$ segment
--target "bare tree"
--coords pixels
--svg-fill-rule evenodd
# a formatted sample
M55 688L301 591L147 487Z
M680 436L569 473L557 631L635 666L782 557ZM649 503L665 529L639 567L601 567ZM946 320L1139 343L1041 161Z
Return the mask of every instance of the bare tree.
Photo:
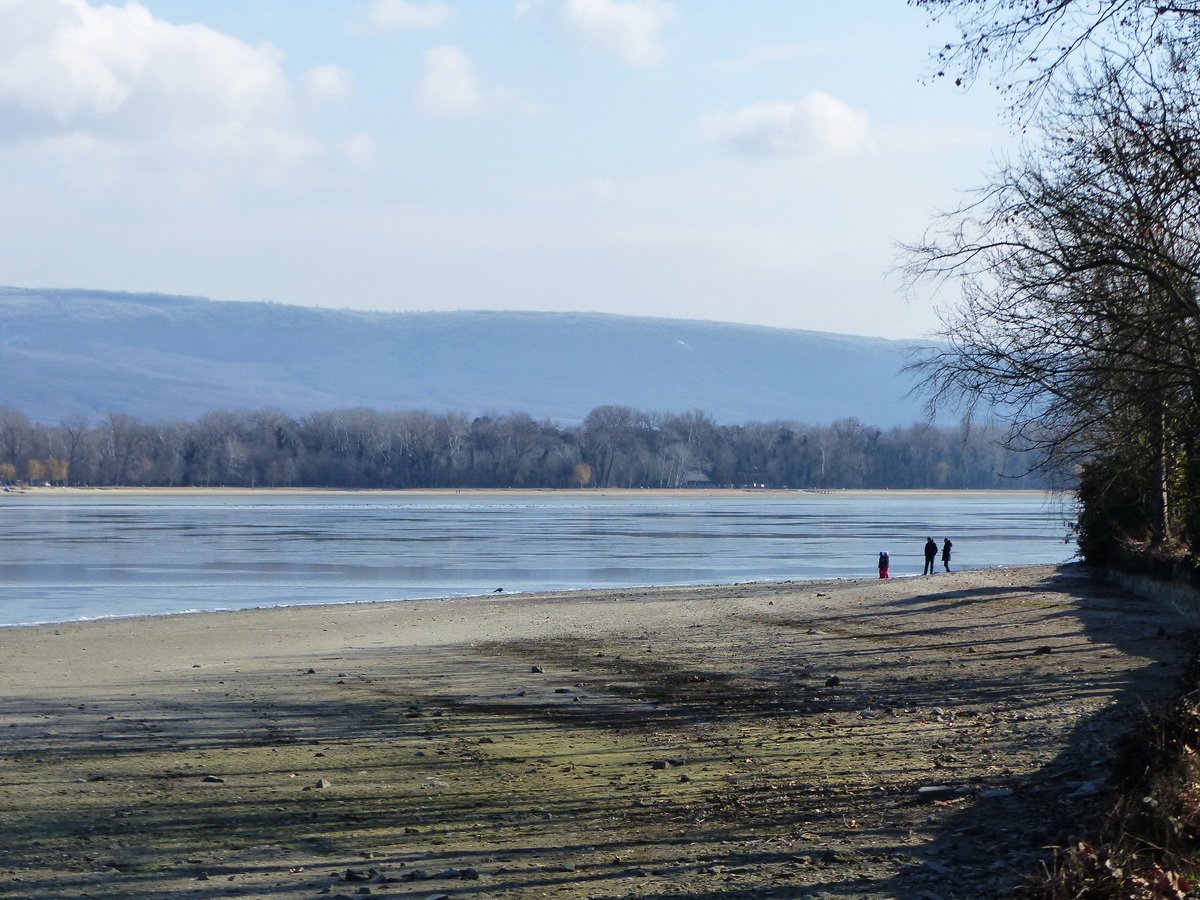
M630 407L615 405L601 405L589 412L583 423L582 443L585 453L584 461L593 465L595 482L600 487L612 486L616 476L623 467L627 468L637 452L640 439L650 431L649 416Z
M67 468L67 480L78 482L84 456L87 447L90 427L88 418L82 414L74 414L63 419L51 435L51 447L53 452L63 459Z
M953 77L959 86L969 86L989 70L996 86L1008 98L1015 113L1030 112L1038 106L1042 98L1074 70L1096 64L1137 69L1147 59L1159 54L1164 46L1171 46L1176 54L1192 54L1200 34L1200 2L1165 3L1152 0L908 0L911 5L927 10L935 21L949 20L956 28L958 36L935 51L938 77Z
M936 403L942 396L1000 407L1013 423L1012 444L1041 450L1044 458L1080 462L1118 453L1155 473L1156 539L1175 536L1172 508L1178 506L1182 520L1200 523L1190 487L1196 476L1177 477L1179 463L1195 458L1200 412L1200 104L1187 71L1167 57L1152 78L1130 77L1129 70L1105 64L1086 72L1057 95L1041 121L1045 146L1004 167L971 204L943 217L936 235L910 248L912 278L956 279L962 291L959 305L942 313L942 344L929 346L917 364Z
M109 485L128 485L136 482L134 478L144 461L142 452L147 446L145 428L136 417L123 414L108 414L99 427L99 464L102 483Z
M34 429L31 421L23 412L6 405L0 405L0 461L5 462L12 466L15 472L24 472L25 462L33 448Z

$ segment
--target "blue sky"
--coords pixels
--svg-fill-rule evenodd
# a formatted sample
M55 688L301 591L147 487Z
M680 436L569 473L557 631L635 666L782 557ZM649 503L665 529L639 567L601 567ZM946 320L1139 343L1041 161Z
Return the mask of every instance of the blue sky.
M894 275L895 242L917 238L938 209L954 205L1012 143L993 90L925 83L930 49L949 35L901 0L758 0L735 4L713 0L150 0L110 5L84 0L0 0L0 284L161 292L375 310L492 309L572 310L704 319L893 337L924 335L937 325L930 299L908 300Z

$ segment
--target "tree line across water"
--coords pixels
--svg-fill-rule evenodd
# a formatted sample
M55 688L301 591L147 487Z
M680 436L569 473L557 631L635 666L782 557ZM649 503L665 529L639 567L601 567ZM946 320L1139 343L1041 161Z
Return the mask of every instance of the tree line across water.
M108 486L332 487L345 489L626 487L631 488L737 487L890 489L1045 487L1041 473L1020 477L1027 465L1021 454L1003 448L996 427L940 427L922 423L882 430L850 418L819 426L784 420L720 426L705 412L654 414L623 406L607 405L595 408L578 424L560 424L520 412L470 417L459 412L385 411L363 408L316 412L295 418L275 408L210 411L194 421L145 422L126 414L111 414L96 423L77 415L54 425L36 423L19 410L0 405L0 482Z

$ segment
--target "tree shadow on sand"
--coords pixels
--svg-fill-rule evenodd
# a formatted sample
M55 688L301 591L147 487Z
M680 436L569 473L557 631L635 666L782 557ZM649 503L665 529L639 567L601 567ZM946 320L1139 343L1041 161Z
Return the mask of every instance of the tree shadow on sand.
M1173 676L1192 648L1170 612L1092 584L1066 566L1041 585L940 591L860 610L831 608L804 618L777 611L741 615L751 628L697 624L666 635L633 631L597 640L564 639L352 656L252 677L205 673L106 693L82 690L78 703L13 700L3 712L0 896L113 898L312 897L316 892L522 896L732 898L770 890L773 897L983 897L1003 895L1104 804L1112 738L1128 730L1148 698L1169 694Z

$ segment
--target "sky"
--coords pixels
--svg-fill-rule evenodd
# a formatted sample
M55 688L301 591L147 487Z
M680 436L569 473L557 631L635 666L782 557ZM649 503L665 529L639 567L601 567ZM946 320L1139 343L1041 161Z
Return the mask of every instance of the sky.
M931 81L930 49L954 35L902 0L722 0L146 0L106 5L94 0L0 0L0 284L182 294L229 300L391 311L489 309L598 312L710 320L898 338L927 335L937 328L935 306L954 298L910 297L893 270L899 242L917 240L935 216L982 182L1014 140L993 90Z

